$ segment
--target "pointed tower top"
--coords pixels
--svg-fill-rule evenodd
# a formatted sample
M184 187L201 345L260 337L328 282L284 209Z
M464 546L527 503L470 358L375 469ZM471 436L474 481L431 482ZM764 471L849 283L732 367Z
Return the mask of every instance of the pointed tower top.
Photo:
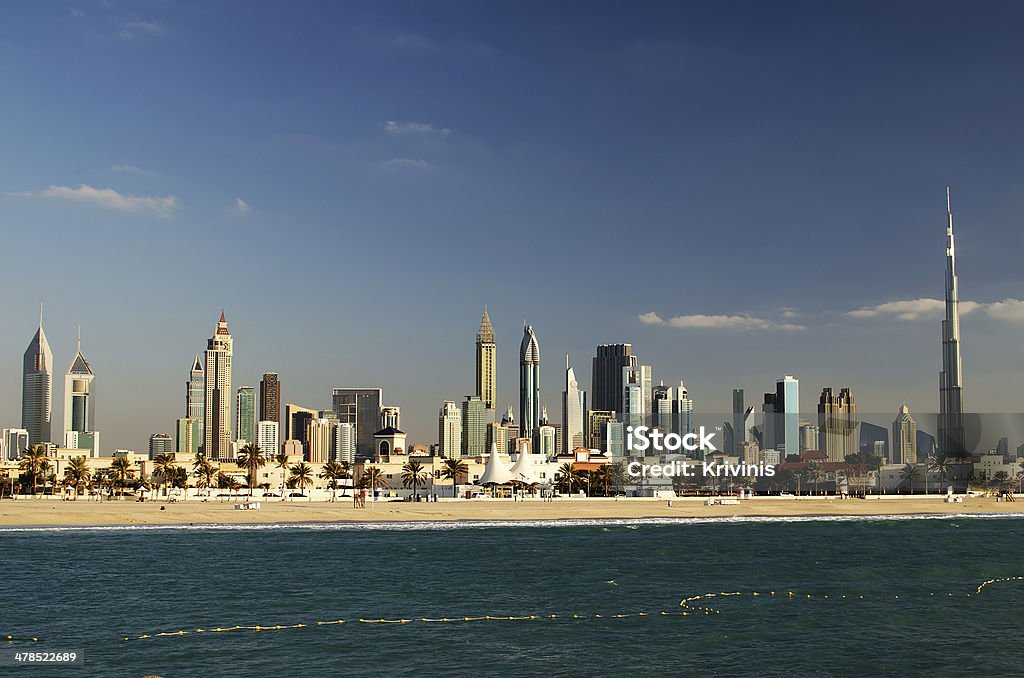
M204 369L199 355L197 354L195 357L192 369L192 371L197 371L201 372Z
M228 328L225 314L223 309L219 320L217 326L216 335L230 335Z
M477 335L477 343L495 343L495 337L493 328L489 316L486 305L482 317L480 326Z
M222 309L222 311L219 322L222 323L226 323L226 319L224 309Z

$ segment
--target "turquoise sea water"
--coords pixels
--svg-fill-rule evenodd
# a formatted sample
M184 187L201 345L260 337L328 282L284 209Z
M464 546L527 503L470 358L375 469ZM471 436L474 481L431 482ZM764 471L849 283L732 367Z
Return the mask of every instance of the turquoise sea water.
M956 517L952 519L645 523L636 521L568 526L317 526L244 528L0 530L4 593L0 607L0 634L38 635L45 641L31 649L81 649L86 654L86 666L72 668L0 667L2 675L204 676L457 675L987 675L1020 675L1024 668L1024 645L1016 639L1024 618L1023 582L997 584L967 598L983 579L1024 575L1024 519ZM518 615L607 615L638 611L654 613L645 617L390 625L348 624L266 632L241 632L123 641L123 636L221 626L313 623L317 620ZM703 592L762 592L761 596L710 600L720 615L660 616L659 611L678 612L680 599Z

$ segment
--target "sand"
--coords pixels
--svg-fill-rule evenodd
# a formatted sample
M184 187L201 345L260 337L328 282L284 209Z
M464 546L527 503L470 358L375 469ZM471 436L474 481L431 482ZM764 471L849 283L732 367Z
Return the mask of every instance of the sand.
M340 499L336 502L262 501L260 510L234 510L234 503L214 500L209 502L165 503L161 501L136 502L132 499L97 502L93 500L63 501L51 498L29 498L0 501L0 527L244 524L328 522L608 519L750 516L869 516L874 515L1003 513L1024 515L1024 502L996 502L994 498L969 497L962 503L944 503L940 496L895 499L755 498L736 505L705 506L703 500L673 499L671 507L665 499L558 499L553 502L497 500L488 499L425 503L386 502L368 503L365 509L354 509L350 499Z

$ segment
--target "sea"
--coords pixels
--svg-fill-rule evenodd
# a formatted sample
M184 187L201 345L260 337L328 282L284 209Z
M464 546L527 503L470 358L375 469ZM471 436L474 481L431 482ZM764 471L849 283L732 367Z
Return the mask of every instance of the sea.
M405 675L685 676L1020 675L1024 672L1024 581L1012 578L1024 575L1024 519L1001 516L937 517L593 520L517 523L324 524L245 526L0 529L0 634L40 639L4 643L0 676L286 676ZM79 664L18 666L9 656L15 651L77 652Z

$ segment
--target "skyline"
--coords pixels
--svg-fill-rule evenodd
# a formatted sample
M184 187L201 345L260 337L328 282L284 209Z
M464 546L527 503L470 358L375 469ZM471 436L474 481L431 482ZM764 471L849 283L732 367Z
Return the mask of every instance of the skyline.
M1024 57L1012 30L1020 9L885 12L879 3L854 9L795 6L730 14L720 9L652 6L641 14L602 4L541 7L544 27L500 9L461 8L458 22L437 21L439 9L399 3L367 7L323 5L317 20L275 8L117 3L110 10L86 1L76 7L12 6L0 36L0 75L9 93L9 124L0 135L14 162L0 167L0 212L12 251L45 251L45 276L11 265L0 272L9 310L0 348L0 379L21 384L19 360L43 300L57 383L73 356L75 326L82 325L83 349L100 380L96 414L104 448L143 449L150 433L172 433L188 366L222 306L240 340L233 384L255 386L265 370L281 373L285 401L326 408L335 386L380 385L388 402L400 405L411 442L431 440L440 403L473 393L472 332L487 304L497 339L497 411L517 402L519 320L529 318L548 356L574 355L578 382L591 391L589 360L597 344L627 342L667 385L685 380L700 412L728 412L732 387L758 394L788 372L804 382L801 410L811 411L818 387L850 386L871 410L937 412L936 376L941 368L941 188L951 183L957 222L966 411L1021 411L1024 276L1019 265L1020 168L1013 154L1020 95L1005 82ZM549 359L541 373L542 404L556 417L565 374ZM9 427L20 422L20 388L0 391L0 422ZM241 16L246 28L229 44L221 39ZM526 271L504 241L521 243ZM862 49L867 24L872 24L872 50ZM515 94L526 86L538 95L525 101ZM570 297L567 272L579 274Z

